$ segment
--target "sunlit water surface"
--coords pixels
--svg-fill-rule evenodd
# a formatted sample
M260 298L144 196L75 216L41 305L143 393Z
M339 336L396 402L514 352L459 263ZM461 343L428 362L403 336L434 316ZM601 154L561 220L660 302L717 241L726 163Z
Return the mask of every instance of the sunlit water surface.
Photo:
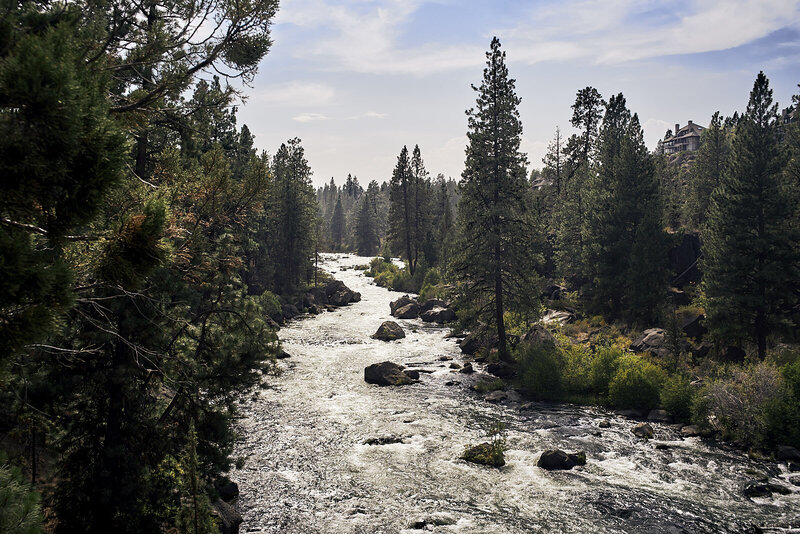
M682 440L674 426L654 424L656 439L648 442L634 438L631 420L595 408L538 403L521 408L521 403L492 404L467 388L482 374L467 376L449 368L450 362L437 361L443 355L462 360L456 340L445 338L449 330L413 320L398 320L408 336L391 344L369 338L383 321L391 320L388 303L402 295L376 286L359 270L346 268L370 262L368 258L327 254L322 265L362 297L361 302L290 323L279 332L286 351L293 357L283 361L284 375L271 381L275 388L256 392L244 404L236 455L246 458L245 468L231 474L242 492L237 504L244 518L241 532L280 533L375 533L420 532L413 527L422 522L426 531L469 533L585 532L696 533L743 532L754 526L800 526L800 494L751 500L741 495L750 468L769 473L779 481L788 475L775 464L753 462L739 451L706 444L696 438ZM508 425L506 466L499 470L470 464L458 459L466 445L481 442L496 420ZM364 383L363 367L386 359L425 371L419 384L385 388ZM549 448L587 451L587 465L563 472L547 472L535 466L540 452ZM387 445L364 445L368 437L403 436L404 442ZM599 430L596 423L607 417L612 428ZM655 448L656 444L669 445L664 451Z

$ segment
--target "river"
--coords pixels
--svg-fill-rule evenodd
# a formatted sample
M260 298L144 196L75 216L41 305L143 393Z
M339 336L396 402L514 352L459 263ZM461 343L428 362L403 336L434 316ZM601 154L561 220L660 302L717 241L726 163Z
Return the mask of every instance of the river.
M742 485L752 478L750 469L769 474L785 486L786 473L776 464L753 461L741 452L727 447L707 444L697 438L681 439L674 426L654 424L656 440L638 440L630 431L635 422L598 408L542 403L490 403L468 388L481 374L469 376L451 370L442 355L462 360L456 341L446 337L448 330L413 320L398 320L408 337L390 344L369 338L383 321L390 320L389 303L402 295L376 286L359 270L348 268L370 260L353 256L325 255L322 266L363 296L361 302L313 317L291 322L279 331L285 349L292 357L281 362L284 374L243 402L236 455L245 458L245 467L230 474L242 492L236 505L244 519L241 532L274 533L391 533L424 531L470 533L585 532L695 533L746 532L753 526L800 526L800 492L750 500L742 495ZM473 465L458 459L466 445L480 443L495 421L507 425L506 465L499 469ZM364 366L387 360L425 371L419 383L401 387L379 387L363 382ZM540 452L549 448L586 451L587 464L569 471L549 472L535 466ZM366 439L393 435L404 438L400 444L365 445ZM596 424L607 417L612 428L599 429Z

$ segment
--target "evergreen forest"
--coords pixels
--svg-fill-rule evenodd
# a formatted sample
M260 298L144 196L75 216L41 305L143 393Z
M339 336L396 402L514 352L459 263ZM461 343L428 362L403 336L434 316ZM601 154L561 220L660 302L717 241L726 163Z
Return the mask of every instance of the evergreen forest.
M493 364L501 380L519 387L534 399L632 409L664 408L676 420L765 455L780 445L800 448L800 95L781 109L764 74L759 72L734 116L709 115L698 151L673 153L645 147L642 124L622 93L603 95L591 86L578 90L568 116L572 132L557 130L540 165L522 152L521 98L534 98L512 78L500 40L493 38L464 128L468 139L462 175L450 178L425 167L425 150L410 138L382 177L331 179L316 189L302 141L292 135L268 152L259 150L236 110L270 48L278 0L78 1L66 3L3 0L0 43L0 533L219 533L219 497L245 460L235 454L240 401L247 393L281 383L279 329L331 275L316 267L323 252L366 256L362 269L381 287L447 303L456 310L452 331L475 342L474 361ZM531 341L544 324L549 344Z

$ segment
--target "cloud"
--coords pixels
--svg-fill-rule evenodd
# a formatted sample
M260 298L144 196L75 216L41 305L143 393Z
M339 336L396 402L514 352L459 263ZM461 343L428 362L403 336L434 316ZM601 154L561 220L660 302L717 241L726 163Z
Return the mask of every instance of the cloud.
M560 3L531 13L529 17L516 26L498 31L499 35L507 37L509 47L514 49L513 59L531 64L543 61L581 59L600 64L613 64L658 57L727 50L749 43L786 27L800 27L800 7L797 2L782 0L689 0L681 4L679 10L673 6L664 9L662 2L648 1L621 0L602 2L575 0Z
M371 111L355 118L362 118L360 117L369 118L380 119L384 118L388 116L388 114L384 113L380 113L372 111Z
M333 88L324 84L300 82L295 81L285 83L262 86L251 98L255 103L285 107L295 107L324 106L332 103L336 94Z
M360 0L347 0L336 2L321 0L298 0L286 5L279 14L275 24L290 25L309 32L310 41L305 39L303 48L295 51L296 58L318 61L322 70L380 74L422 75L480 65L484 62L483 47L428 42L413 46L401 46L400 41L403 30L407 28L415 13L427 2L423 0L378 0L367 2Z
M323 120L327 120L329 117L319 113L303 113L292 118L295 121L304 123Z

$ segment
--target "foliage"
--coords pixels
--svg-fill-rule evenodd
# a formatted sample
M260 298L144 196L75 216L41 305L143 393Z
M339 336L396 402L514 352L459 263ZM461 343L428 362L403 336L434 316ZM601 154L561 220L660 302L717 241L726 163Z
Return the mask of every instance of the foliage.
M759 446L765 445L765 437L769 422L770 411L780 399L782 387L782 380L778 369L771 362L759 362L747 366L730 368L725 375L709 383L703 391L706 412L711 426L722 433L725 438L733 439L745 444Z
M515 92L515 81L509 77L499 40L494 38L487 56L487 64L480 87L473 87L478 94L475 108L468 111L468 140L466 167L462 174L461 195L458 206L458 221L461 232L451 267L451 276L460 282L459 292L465 308L470 306L473 325L483 322L496 330L501 359L510 359L506 341L504 312L519 307L535 308L532 303L538 296L538 277L531 266L536 264L536 257L529 238L532 234L525 201L528 195L524 155L520 151L522 128L518 108L520 101Z
M690 422L692 413L692 404L695 392L695 388L691 384L690 380L687 376L680 374L672 374L664 382L661 392L661 406L673 416L677 421Z
M782 156L777 140L776 119L777 105L772 102L772 91L764 74L759 73L750 96L747 111L733 138L731 160L722 175L720 185L712 193L704 233L704 272L703 287L707 303L708 327L718 339L726 339L728 343L750 339L757 344L759 357L763 359L766 354L768 335L775 330L793 301L791 281L798 279L797 226L791 224L791 208L781 180Z
M520 365L520 374L522 386L538 399L557 399L563 391L563 372L564 362L559 352L555 347L545 344L538 344L534 345L524 344L517 350L516 357Z
M496 467L500 467L505 464L504 453L507 448L505 436L505 425L500 422L495 422L488 433L492 441L474 446L467 446L461 458L469 462Z
M595 353L591 363L590 373L592 386L593 390L599 395L605 397L609 391L609 385L616 374L619 367L619 361L623 357L623 353L620 349L610 346L601 346Z
M619 358L616 371L608 386L608 398L611 405L624 408L639 408L652 409L659 405L660 397L660 389L665 377L664 371L644 358L636 355L625 355Z
M20 469L11 465L5 454L0 453L0 532L7 534L38 534L43 532L42 525L43 519L39 503L39 496L24 479Z

